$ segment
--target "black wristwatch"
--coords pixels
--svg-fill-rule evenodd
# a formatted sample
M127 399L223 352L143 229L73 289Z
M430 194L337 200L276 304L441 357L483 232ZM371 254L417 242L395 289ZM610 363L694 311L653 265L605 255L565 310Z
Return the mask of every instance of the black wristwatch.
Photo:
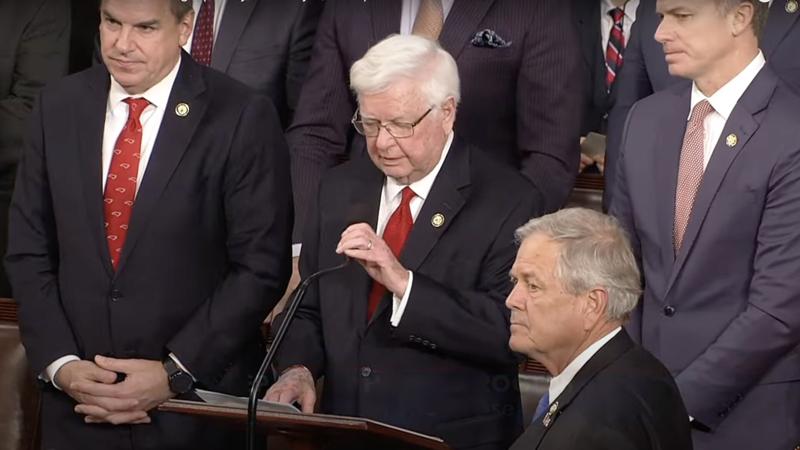
M181 369L175 361L170 356L164 359L163 364L168 376L169 389L174 393L178 395L184 394L188 392L192 389L194 382L193 377L188 373Z

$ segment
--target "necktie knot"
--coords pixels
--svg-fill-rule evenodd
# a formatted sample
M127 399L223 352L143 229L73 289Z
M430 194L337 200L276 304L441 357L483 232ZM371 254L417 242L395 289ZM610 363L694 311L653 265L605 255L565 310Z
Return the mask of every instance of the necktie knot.
M702 125L706 117L714 111L714 109L708 100L703 100L695 105L690 116L689 122L691 127Z
M614 25L621 25L623 21L624 15L624 10L621 8L617 7L608 11L608 13L612 18Z
M415 193L410 187L406 186L401 192L402 197L401 199L401 203L400 207L404 207L405 206L410 205L410 201L417 195Z
M144 110L150 103L149 101L143 98L135 98L129 97L123 100L129 107L129 120L134 120L138 121L141 115Z

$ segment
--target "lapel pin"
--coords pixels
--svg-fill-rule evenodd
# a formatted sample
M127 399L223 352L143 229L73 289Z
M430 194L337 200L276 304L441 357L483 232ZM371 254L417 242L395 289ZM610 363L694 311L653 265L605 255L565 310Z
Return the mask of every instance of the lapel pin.
M176 106L175 111L176 115L180 117L185 117L189 114L190 108L188 104L186 103L180 103Z
M792 14L798 11L800 5L799 5L797 0L788 0L785 6L785 8L786 12Z
M445 223L445 219L444 215L440 213L437 213L432 216L431 221L432 226L436 228L440 228Z
M558 409L558 401L555 401L550 407L543 419L542 422L545 428L549 427L550 426L555 415Z
M726 138L726 145L730 148L732 148L736 146L738 142L738 138L736 134L730 133Z

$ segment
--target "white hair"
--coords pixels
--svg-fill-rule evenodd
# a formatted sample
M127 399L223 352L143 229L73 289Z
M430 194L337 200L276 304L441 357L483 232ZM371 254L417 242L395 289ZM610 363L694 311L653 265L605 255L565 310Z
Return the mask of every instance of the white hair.
M421 83L420 90L432 107L440 105L449 97L454 97L456 105L460 100L460 82L457 67L454 58L435 41L415 35L392 35L371 47L364 56L353 64L350 70L350 86L359 99L362 95L382 92L401 79L417 80Z
M599 287L605 289L608 295L607 319L615 321L624 321L636 306L641 293L641 282L640 273L629 241L625 232L614 218L586 208L569 208L531 220L516 231L517 238L520 242L535 234L541 234L559 245L559 259L554 274L567 292L572 295L579 295Z

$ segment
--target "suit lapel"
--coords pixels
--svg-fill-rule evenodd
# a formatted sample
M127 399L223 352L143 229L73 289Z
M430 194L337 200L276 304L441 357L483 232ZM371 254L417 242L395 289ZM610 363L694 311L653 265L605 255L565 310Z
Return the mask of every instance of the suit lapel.
M399 259L401 263L407 270L414 271L418 269L441 237L447 230L466 202L464 194L460 190L470 184L469 149L459 138L454 137L447 158L443 164L419 213ZM391 295L386 295L373 316L373 319L379 316L390 304ZM433 224L434 215L439 215L444 219L438 227Z
M477 29L482 20L495 0L470 0L468 1L455 1L445 21L439 40L442 47L446 50L457 60L464 47L469 43L476 32L481 31ZM502 36L503 30L495 30Z
M577 373L564 390L552 403L545 417L549 416L550 423L546 426L543 424L544 418L535 421L532 438L536 449L547 434L555 425L559 418L567 409L584 388L601 372L635 346L624 327L609 341L596 352Z
M670 91L675 95L670 98L673 102L665 108L669 113L660 128L660 135L655 142L659 142L652 169L656 187L657 197L655 204L657 215L658 237L660 248L665 249L662 253L662 267L672 267L675 263L673 237L675 196L679 164L684 132L686 128L690 104L690 90L673 88Z
M90 234L94 236L100 258L109 276L113 274L109 251L105 236L103 205L102 162L102 150L106 110L110 85L110 76L102 64L92 68L88 85L88 91L79 105L78 117L82 118L82 126L78 127L80 168L80 175L90 230Z
M799 12L791 13L787 12L785 5L789 0L775 0L772 6L771 5L766 28L764 30L761 45L762 50L768 60L772 54L800 16Z
M667 294L675 281L695 242L712 202L720 187L731 164L739 154L759 127L759 122L755 116L766 108L776 86L777 79L766 66L756 77L738 102L725 125L704 173L691 213L680 251L677 255L667 288ZM726 141L728 135L735 135L737 139L735 146L729 146Z
M373 32L373 39L371 45L385 38L390 35L399 33L402 11L402 1L392 0L371 0L370 3Z
M204 116L207 104L205 99L199 95L206 90L201 67L192 61L190 56L184 52L181 59L181 65L170 96L151 155L136 198L129 231L120 261L117 273L122 271L139 238L142 234L151 214L188 146L198 124ZM190 106L189 114L184 117L179 116L174 112L178 103L184 103Z
M246 1L231 1L227 2L213 49L211 67L220 71L226 72L244 29L248 22L250 17L259 0L248 0Z

